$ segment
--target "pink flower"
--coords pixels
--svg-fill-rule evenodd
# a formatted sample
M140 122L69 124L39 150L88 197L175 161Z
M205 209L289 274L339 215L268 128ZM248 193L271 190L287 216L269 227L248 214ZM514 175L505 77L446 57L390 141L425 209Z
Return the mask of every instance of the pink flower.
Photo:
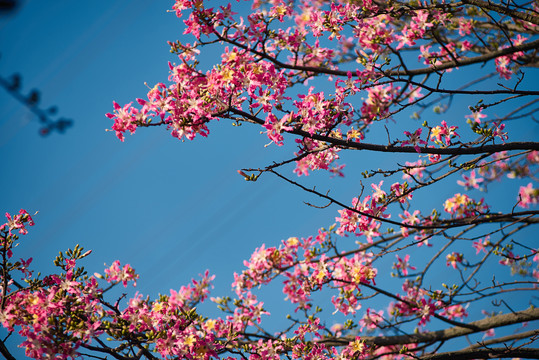
M472 246L476 249L476 255L480 253L478 252L484 251L482 252L487 253L486 246L490 244L489 238L491 237L487 236L486 236L483 241L473 242Z
M385 191L381 190L381 187L383 183L383 181L380 181L379 185L371 184L371 186L374 191L373 195L372 196L375 201L379 202L383 201L383 200L386 196L387 195Z
M389 112L389 108L395 98L398 94L400 87L396 87L392 84L387 85L378 85L365 89L368 93L368 97L363 104L361 108L361 112L365 122L369 123L376 119L384 118Z
M120 263L117 259L108 269L105 269L105 279L110 283L122 282L125 288L128 281L133 281L133 286L136 286L136 281L139 277L139 275L135 273L134 269L128 264L121 267Z
M518 255L517 257L510 251L508 251L507 254L502 254L503 258L503 259L499 261L499 264L507 266L511 266L514 265L516 260L520 260L519 259Z
M407 131L404 132L405 135L409 137L409 139L404 141L402 141L401 146L408 145L413 145L415 150L419 153L421 152L419 145L421 144L425 145L428 143L425 141L420 139L420 136L422 132L422 128L418 128L413 134Z
M397 182L393 184L392 184L390 189L391 189L393 195L399 198L399 202L401 203L405 203L406 201L411 200L413 196L413 192L408 192L404 197L404 192L408 190L408 185L405 181L403 184L401 184ZM409 164L411 163L407 163L407 165Z
M403 214L399 214L399 217L403 218L402 224L416 225L420 223L420 220L418 216L421 212L419 210L415 210L411 215L406 209ZM409 236L408 228L406 227L401 227L402 234L406 237Z
M9 230L10 235L12 230L18 230L19 234L26 235L28 232L26 228L26 222L30 226L34 226L34 221L27 211L23 209L19 210L19 214L11 216L10 214L6 212L5 215L8 221L7 223L2 225L1 229L6 226L7 226Z
M493 132L493 137L499 137L504 144L505 144L505 140L509 139L508 138L507 132L504 132L505 124L502 123L502 124L495 125L495 128Z
M285 115L282 119L278 120L276 116L272 114L268 114L266 118L265 124L263 125L267 130L266 132L268 137L274 143L279 146L283 145L283 136L280 134L284 131L288 131L292 130L292 127L286 125L289 116Z
M422 98L425 95L421 94L421 87L415 87L415 88L411 85L410 84L409 89L410 91L408 95L408 102L411 103L418 99Z
M481 113L482 109L477 110L479 111L473 111L471 115L467 115L464 117L469 118L470 122L474 122L478 124L481 124L482 121L480 120L487 117L487 115Z
M459 218L475 215L478 213L482 213L488 210L488 205L485 205L483 199L476 201L469 197L468 195L464 194L457 193L452 197L447 199L444 203L444 210L449 213Z
M443 308L441 312L440 311L440 315L444 316L451 320L453 320L457 318L463 319L463 318L468 316L468 314L466 310L462 305L458 304L459 305L453 305Z
M526 186L521 186L519 190L518 201L518 205L523 208L529 208L530 205L537 204L539 201L539 189L537 189L533 187L531 182Z
M361 326L360 330L361 332L365 328L369 331L375 330L378 326L378 325L383 319L383 310L376 312L369 308L368 307L365 315L364 315L362 319L359 320Z
M455 138L455 137L459 136L455 130L459 127L453 126L448 126L445 120L441 124L441 126L436 126L431 129L431 136L430 134L431 139L440 144L444 143L448 146L451 145L451 139Z
M461 253L453 252L452 253L447 255L446 258L446 265L449 266L451 265L455 270L457 267L457 263L462 263L463 259L463 255Z
M127 104L122 108L120 105L113 101L114 113L107 113L106 116L111 119L115 121L114 125L112 126L112 130L116 131L116 136L122 141L124 141L124 135L123 135L126 131L130 131L131 134L135 133L137 126L142 122L146 120L146 114L145 110L140 112L138 109L131 106L131 103Z
M407 254L404 258L405 259L401 259L398 255L396 255L397 259L397 263L394 263L393 268L397 269L402 275L407 276L408 274L408 269L415 270L416 270L416 267L410 265L409 262L410 255Z
M403 171L404 173L402 177L404 179L408 179L413 177L417 180L420 180L423 176L423 172L425 169L425 167L421 165L423 165L426 163L422 160L419 160L415 162L405 162L406 167Z
M344 325L342 324L335 324L330 327L330 331L334 334L335 337L339 337L342 336L343 328L344 330Z
M471 171L470 176L462 175L465 181L458 180L456 184L463 186L467 189L472 188L479 189L479 184L485 180L482 178L476 178L475 171L475 169Z

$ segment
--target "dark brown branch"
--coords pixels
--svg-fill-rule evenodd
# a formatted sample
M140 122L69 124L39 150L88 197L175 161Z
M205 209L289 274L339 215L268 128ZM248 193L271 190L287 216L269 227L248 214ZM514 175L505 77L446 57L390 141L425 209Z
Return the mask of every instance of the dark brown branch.
M458 326L449 328L444 330L406 335L388 336L370 336L361 338L366 344L382 346L428 343L447 340L463 336L488 330L494 328L531 321L539 319L539 308L532 308L518 312L499 315L468 323L471 326L475 328L475 330ZM348 336L341 338L326 338L319 341L327 345L340 346L345 345L354 340L356 336Z
M462 2L470 5L474 5L483 9L487 9L502 14L537 25L539 25L539 17L532 14L522 12L513 10L507 7L495 4L491 2L487 2L480 0L462 0Z
M384 290L380 288L369 284L363 283L362 285L382 294L394 299L395 300L402 302L409 306L415 306L415 304L404 299L390 292ZM432 316L440 320L457 327L469 329L473 331L477 331L477 328L473 325L456 321L450 319L437 314L433 312Z
M514 46L510 46L502 49L478 56L469 58L465 57L458 59L458 64L453 61L449 61L433 67L409 70L397 70L382 72L386 76L411 76L429 74L439 71L462 66L486 62L501 56L512 54L517 52L537 49L539 46L539 40L537 40ZM340 76L348 76L349 71L339 70L320 67L306 66L302 66L284 63L271 56L264 52L251 48L246 45L230 39L214 31L214 35L220 40L234 45L271 62L280 68L294 70ZM539 93L530 91L529 94L537 94Z
M475 349L487 346L485 345L497 344L519 339L536 337L539 336L539 329L535 330L531 330L523 333L513 334L506 336L488 340L484 341L474 344L463 350Z
M458 66L462 66L486 62L501 56L512 54L516 52L532 50L539 48L539 39L531 42L505 48L482 55L469 58L467 57L459 58L458 64L453 61L448 61L434 67L425 68L405 71L406 70L384 72L384 75L389 76L410 76L426 74L438 71L454 68Z
M2 341L0 341L0 352L4 357L5 359L10 360L16 360L15 358L9 351L5 345L6 344Z
M539 142L510 142L510 143L490 145L482 145L474 147L431 148L420 147L420 152L424 154L457 155L469 155L489 153L494 153L503 151L520 150L539 150ZM364 150L383 152L400 153L417 153L416 149L412 146L381 145L375 144L355 142L318 134L311 134L306 131L298 129L294 129L286 132L315 140L327 142L345 149ZM253 115L239 109L230 108L229 112L243 117L257 124L263 125L264 121Z
M114 358L118 360L127 360L132 359L131 357L127 357L122 355L114 349L108 347L98 338L94 338L102 347L93 346L88 344L82 343L81 346L82 347L89 350L97 352L109 354L110 355Z
M500 348L477 349L456 351L427 355L419 357L413 357L422 360L451 360L480 359L503 358L509 357L516 358L539 359L539 348L520 348L502 347Z
M446 229L484 223L501 222L507 221L529 223L536 223L536 221L527 221L527 219L539 214L539 211L532 210L508 214L481 214L475 217L456 219L442 220L432 225L425 226L421 225L406 224L396 221L367 213L351 207L327 195L313 189L308 188L284 176L272 169L268 169L267 171L275 175L289 183L298 187L307 192L312 193L329 201L343 208L354 212L360 215L382 222L413 229L427 230L440 229ZM527 216L524 218L518 218L518 216Z

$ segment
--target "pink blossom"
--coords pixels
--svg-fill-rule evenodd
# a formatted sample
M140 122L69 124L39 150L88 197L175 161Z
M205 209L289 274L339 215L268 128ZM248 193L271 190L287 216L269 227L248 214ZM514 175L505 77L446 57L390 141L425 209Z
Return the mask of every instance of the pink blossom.
M342 334L344 327L344 325L342 324L335 324L330 327L330 331L334 334L335 337L340 337Z
M520 207L527 208L531 205L537 204L539 201L539 189L534 188L532 183L531 182L526 186L521 186L519 190L518 199L518 204Z
M377 312L369 308L367 308L366 313L359 321L361 326L360 329L361 332L365 328L369 331L375 330L378 326L378 325L383 319L383 315L384 311L382 310L381 310Z
M424 172L425 168L423 165L426 163L422 160L419 160L415 162L405 162L406 167L403 171L404 173L402 177L404 179L408 179L413 177L418 180L422 179L423 175L423 170Z
M106 116L111 119L115 121L114 125L112 126L112 130L116 131L116 136L122 141L124 141L124 133L129 130L131 134L135 133L137 127L141 122L145 122L146 118L146 114L145 111L141 111L131 106L132 103L126 104L123 108L115 102L113 102L114 109L115 109L113 113L107 113Z
M463 177L465 181L457 180L457 184L465 187L466 189L471 188L479 189L479 184L485 180L482 178L476 178L475 171L476 170L472 170L469 176L463 174L462 177Z
M285 115L282 119L278 119L272 114L268 114L264 126L267 130L267 135L273 142L279 146L283 145L283 136L280 134L284 131L289 131L293 128L285 125L289 115Z
M458 218L461 218L467 216L472 216L478 213L483 213L488 210L488 206L484 204L484 200L476 201L469 197L468 195L464 194L457 193L452 197L447 199L444 203L444 210Z
M397 259L397 263L393 263L393 268L394 268L405 276L408 276L408 269L415 270L416 270L416 267L409 265L409 261L410 255L408 254L403 258L405 259L401 259L398 255L396 255Z
M391 190L393 195L398 198L400 203L405 203L410 200L411 200L413 196L412 192L408 190L408 185L405 181L403 184L401 184L397 182L391 185ZM407 191L406 195L404 195L405 191ZM411 163L407 163L408 166Z
M105 279L109 282L113 283L114 282L122 282L125 288L128 281L133 281L133 286L136 286L136 281L139 277L139 275L135 273L134 269L128 264L127 264L122 267L120 263L117 259L108 269L105 269Z
M386 196L386 192L380 189L383 183L383 181L380 181L378 185L372 184L371 185L371 186L374 191L372 196L374 200L381 203Z
M507 132L502 131L505 129L505 124L501 123L500 123L496 125L495 126L493 133L493 137L499 137L504 144L505 144L505 140L509 139L508 138Z
M463 259L463 255L460 253L456 252L452 252L446 256L446 265L449 266L451 265L455 270L457 267L457 263L462 263Z
M462 305L458 304L459 305L451 305L443 308L439 315L441 315L451 320L456 320L454 319L459 318L462 320L463 318L468 316L468 314L466 310Z
M404 132L405 135L409 137L409 139L404 141L402 141L401 146L409 145L413 145L416 152L420 153L421 151L419 145L424 144L422 145L426 145L428 143L425 141L420 139L420 136L422 132L422 128L418 128L414 133L411 133L407 131Z
M487 115L481 113L482 109L477 110L479 111L473 111L471 115L467 115L464 117L471 119L469 120L478 124L481 124L482 120L480 120L487 117Z
M480 253L478 252L484 251L482 252L487 253L486 246L490 245L490 237L488 236L486 236L483 241L478 241L476 242L474 241L472 246L476 249L476 255Z
M402 223L404 224L413 225L417 225L421 222L418 216L421 212L419 210L415 210L411 215L406 209L403 213L398 215L403 219ZM408 237L409 235L408 228L406 227L401 227L401 229L403 236Z
M10 214L6 212L5 215L8 221L7 223L2 225L0 229L7 225L9 231L10 235L12 230L18 230L19 234L25 235L29 232L26 228L26 224L29 226L33 226L34 222L32 218L26 210L20 209L19 214L11 216Z
M448 126L445 120L441 122L441 126L437 126L432 128L430 134L431 139L440 144L445 143L446 146L450 146L452 139L459 136L456 132L457 126Z

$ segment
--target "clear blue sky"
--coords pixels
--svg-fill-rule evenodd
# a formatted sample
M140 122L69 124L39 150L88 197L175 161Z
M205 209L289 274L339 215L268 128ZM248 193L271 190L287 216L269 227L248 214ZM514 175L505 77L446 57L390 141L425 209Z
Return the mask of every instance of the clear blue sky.
M22 238L15 257L33 257L33 268L45 274L55 270L51 262L59 252L80 244L94 253L83 262L89 273L102 272L105 263L110 265L115 259L131 264L141 276L136 289L144 294L168 293L169 289L177 289L207 269L217 275L215 296L229 293L234 271L240 271L254 249L263 243L275 245L290 236L305 236L316 234L318 227L332 225L336 209L321 211L307 207L302 200L314 200L270 176L254 183L244 181L236 172L239 168L264 166L275 159L275 153L263 147L268 141L257 129L246 126L236 128L225 122L212 126L210 137L182 143L169 135L165 128L143 129L121 143L112 132L105 132L112 124L105 114L112 111L112 100L124 104L146 94L148 85L167 80L169 61L175 61L166 42L182 37L183 23L172 13L167 13L173 2L137 1L74 2L65 0L52 2L26 1L15 14L0 18L0 75L5 78L14 73L22 74L22 92L26 94L36 87L42 94L41 108L57 105L61 116L73 119L75 125L63 134L53 133L47 137L38 136L39 123L29 110L11 97L4 89L0 89L0 149L4 170L1 180L1 212L17 212L21 207L32 213L39 211L29 235Z
M258 183L245 182L235 170L248 166L258 166L270 163L272 153L262 146L268 141L257 129L246 127L236 128L225 122L213 126L210 138L183 143L171 137L165 128L143 129L122 144L112 132L104 132L112 123L104 114L112 111L112 100L123 104L145 95L148 89L144 84L165 81L168 75L167 61L175 61L166 42L181 37L183 25L173 14L165 12L173 3L140 1L86 2L58 1L50 2L25 2L16 14L0 20L1 76L6 77L18 71L23 77L23 94L36 87L42 94L42 107L58 106L60 115L74 120L74 126L61 135L56 132L45 138L38 135L39 123L33 115L1 89L0 147L5 171L2 177L2 211L16 212L21 207L31 212L39 211L31 235L22 241L18 256L34 256L35 268L44 268L60 251L78 243L95 252L89 259L96 271L118 258L133 265L143 276L140 285L141 291L174 288L209 267L213 272L232 274L233 269L240 270L244 258L248 257L255 246L268 241L275 242L292 235L310 234L320 225L329 223L333 220L295 200L304 198L275 179L268 178ZM303 222L295 220L301 210Z
M112 125L104 114L112 111L112 100L124 104L146 94L148 85L167 80L168 71L167 61L175 61L166 42L182 37L183 25L173 14L166 12L173 2L140 0L92 2L60 0L56 1L25 1L14 15L0 17L0 75L5 78L16 72L22 74L24 94L36 87L42 94L41 107L58 106L60 115L74 120L74 126L63 134L53 133L47 137L38 136L38 119L0 88L0 151L2 155L1 212L17 212L21 207L32 213L39 211L29 236L23 237L15 257L34 258L33 268L48 274L52 269L52 261L59 251L80 244L94 253L83 263L89 272L102 272L104 263L110 264L117 259L131 264L141 276L138 289L143 294L167 293L170 288L177 289L206 268L217 275L215 297L229 292L233 271L241 271L243 262L262 242L273 246L290 236L306 236L316 234L318 227L331 225L337 213L335 207L323 210L306 207L303 200L323 204L274 178L264 177L256 183L245 182L235 171L240 168L262 166L286 157L286 152L263 148L268 139L256 129L248 126L237 128L226 122L212 125L210 138L181 143L170 136L164 128L142 129L122 143L110 132L104 131ZM360 179L355 172L346 179L335 179L332 194L342 194L346 203L354 196ZM536 138L538 133L536 125L529 136ZM373 168L394 161L391 157ZM358 173L368 167L357 167ZM362 162L361 156L353 161Z

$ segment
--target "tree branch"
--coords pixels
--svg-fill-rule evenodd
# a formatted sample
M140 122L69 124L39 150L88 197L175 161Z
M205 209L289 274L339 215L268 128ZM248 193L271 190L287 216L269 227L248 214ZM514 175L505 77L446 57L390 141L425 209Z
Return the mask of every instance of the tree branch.
M0 353L4 356L6 360L16 360L6 347L4 342L2 341L0 341Z
M539 308L532 308L518 312L499 315L468 323L468 324L476 329L464 328L459 326L437 331L406 335L388 336L372 336L360 338L367 344L383 346L428 343L447 340L471 334L489 330L490 329L523 322L537 320L539 319ZM327 345L341 346L355 340L355 336L347 336L342 338L326 338L319 341Z
M505 342L519 339L535 337L539 336L539 329L537 330L532 330L522 333L514 334L506 336L488 340L476 343L463 350L475 349L484 347L491 344L497 344Z
M507 7L498 5L491 2L487 2L480 0L462 0L463 3L476 6L485 9L491 10L498 13L510 16L510 17L525 21L539 26L539 17L532 14L522 12L513 10Z
M427 355L414 358L424 360L451 360L480 359L503 358L507 357L537 359L539 358L539 348L520 348L502 347L500 348L472 349L468 350L454 351Z
M469 58L465 57L458 59L458 64L453 61L448 61L434 67L431 66L424 68L408 70L393 70L382 73L386 76L411 76L429 74L439 71L462 66L485 62L496 58L502 56L522 51L527 51L539 48L539 39L534 41L529 42L514 46L510 46L502 49L478 56ZM289 64L280 61L264 52L249 47L249 46L228 38L214 31L214 35L220 40L236 46L271 62L280 68L294 70L340 76L347 77L350 71L310 66L305 66ZM530 90L529 94L537 94L537 91L531 92Z
M420 153L425 154L456 155L471 155L516 150L539 150L539 142L509 142L511 143L488 145L482 145L475 147L430 148L424 147L420 147ZM346 149L365 150L381 152L402 153L417 153L416 149L412 146L381 145L375 144L355 142L318 134L312 134L306 131L298 129L293 129L285 132L297 135L315 140L327 142ZM253 115L240 109L230 108L229 112L243 117L258 124L263 125L264 121Z

